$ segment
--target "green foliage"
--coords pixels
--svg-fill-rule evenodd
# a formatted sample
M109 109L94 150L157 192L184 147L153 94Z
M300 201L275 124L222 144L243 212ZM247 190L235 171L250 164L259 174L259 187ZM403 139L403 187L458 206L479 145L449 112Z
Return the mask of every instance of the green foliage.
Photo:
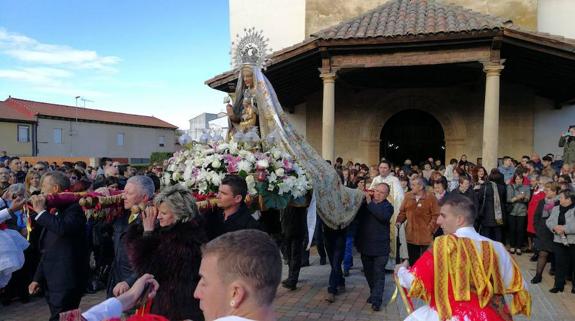
M153 152L150 157L150 164L154 164L157 163L161 165L163 162L163 161L168 159L172 157L173 153L169 152Z
M259 195L263 198L265 207L269 209L285 209L288 205L291 197L290 194L286 194L280 195L268 190L268 186L267 182L256 182L256 189Z

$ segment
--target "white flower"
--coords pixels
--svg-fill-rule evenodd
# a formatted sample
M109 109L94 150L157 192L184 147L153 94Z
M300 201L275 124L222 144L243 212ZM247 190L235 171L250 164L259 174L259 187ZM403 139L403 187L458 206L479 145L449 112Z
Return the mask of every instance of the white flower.
M199 158L194 158L192 162L195 167L199 167L202 166L203 162L203 159L198 157Z
M252 163L256 162L256 159L254 154L252 153L248 153L244 158L248 161Z
M246 160L242 160L237 163L238 169L240 171L244 170L247 174L248 173L250 172L252 168L252 164L248 161Z
M167 171L172 172L176 169L176 165L175 163L171 163L167 168Z
M171 175L169 173L165 173L162 178L162 181L163 185L167 186L170 185L171 181L171 179L170 181Z
M276 182L277 178L276 174L275 173L271 173L268 177L268 182L271 186L271 184Z
M172 180L177 181L179 181L181 177L181 176L180 172L174 172L172 175Z
M248 175L245 180L248 188L248 193L251 195L256 195L257 193L257 191L255 187L255 180L253 176L252 175Z
M229 153L236 155L237 155L239 151L238 150L238 144L235 142L233 142L228 145L229 151Z
M221 153L222 152L229 148L229 145L225 143L224 143L217 145L216 151Z
M214 169L220 168L221 164L220 160L216 159L214 160L213 160L211 164L212 168L216 168Z
M272 151L272 155L274 159L279 159L281 157L282 153L279 149L275 149Z
M208 183L205 181L200 181L198 185L198 189L199 193L204 194L208 193L207 192L208 187Z
M210 181L211 181L213 185L219 186L221 183L222 178L221 177L218 173L212 172L211 173Z
M279 177L283 177L285 174L285 172L283 168L278 168L275 170L275 174Z
M204 155L210 155L214 153L215 151L215 150L211 148L209 149L205 149L203 152Z
M194 166L187 166L184 171L183 174L183 179L187 181L191 179L192 179L193 175Z
M263 169L267 169L269 167L269 163L266 159L262 159L262 160L257 161L256 166L258 168Z

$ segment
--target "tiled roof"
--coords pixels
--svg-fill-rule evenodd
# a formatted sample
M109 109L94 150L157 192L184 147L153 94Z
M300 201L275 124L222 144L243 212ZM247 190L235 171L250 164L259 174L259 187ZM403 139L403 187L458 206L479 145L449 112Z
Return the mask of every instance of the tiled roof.
M27 113L32 116L38 116L57 117L71 119L79 119L99 122L114 123L140 126L175 129L178 127L152 116L147 116L114 112L55 104L40 102L26 100L14 98L9 98L2 103L10 108L23 114Z
M6 102L0 100L0 120L11 120L27 122L35 122L36 120L33 114L28 111L24 108L15 108Z
M506 21L500 18L479 13L460 6L441 3L431 0L392 0L366 13L315 33L310 36L322 39L360 39L379 37L395 37L425 35L444 33L455 33L502 29Z

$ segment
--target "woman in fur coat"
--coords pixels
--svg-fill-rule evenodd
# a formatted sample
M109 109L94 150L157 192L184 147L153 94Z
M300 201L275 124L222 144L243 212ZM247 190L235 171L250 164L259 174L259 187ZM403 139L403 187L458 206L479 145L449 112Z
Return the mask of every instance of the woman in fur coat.
M199 269L201 261L201 245L207 241L195 201L190 192L182 186L173 186L165 189L154 198L154 206L146 208L143 214L142 225L134 225L129 229L126 240L129 256L135 270L140 275L147 273L152 274L161 286L151 306L151 313L164 316L171 320L204 320L202 312L199 307L199 301L193 298L193 294L199 280Z

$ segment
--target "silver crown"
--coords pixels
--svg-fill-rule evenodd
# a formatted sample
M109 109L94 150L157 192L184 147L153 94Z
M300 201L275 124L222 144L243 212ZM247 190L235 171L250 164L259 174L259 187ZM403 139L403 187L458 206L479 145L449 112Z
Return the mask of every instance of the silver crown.
M268 47L269 38L264 38L262 31L256 31L254 27L247 29L244 28L244 36L240 37L238 33L236 36L236 41L232 43L232 63L234 68L238 68L246 64L254 65L260 68L264 68L266 63L267 56L271 51Z

